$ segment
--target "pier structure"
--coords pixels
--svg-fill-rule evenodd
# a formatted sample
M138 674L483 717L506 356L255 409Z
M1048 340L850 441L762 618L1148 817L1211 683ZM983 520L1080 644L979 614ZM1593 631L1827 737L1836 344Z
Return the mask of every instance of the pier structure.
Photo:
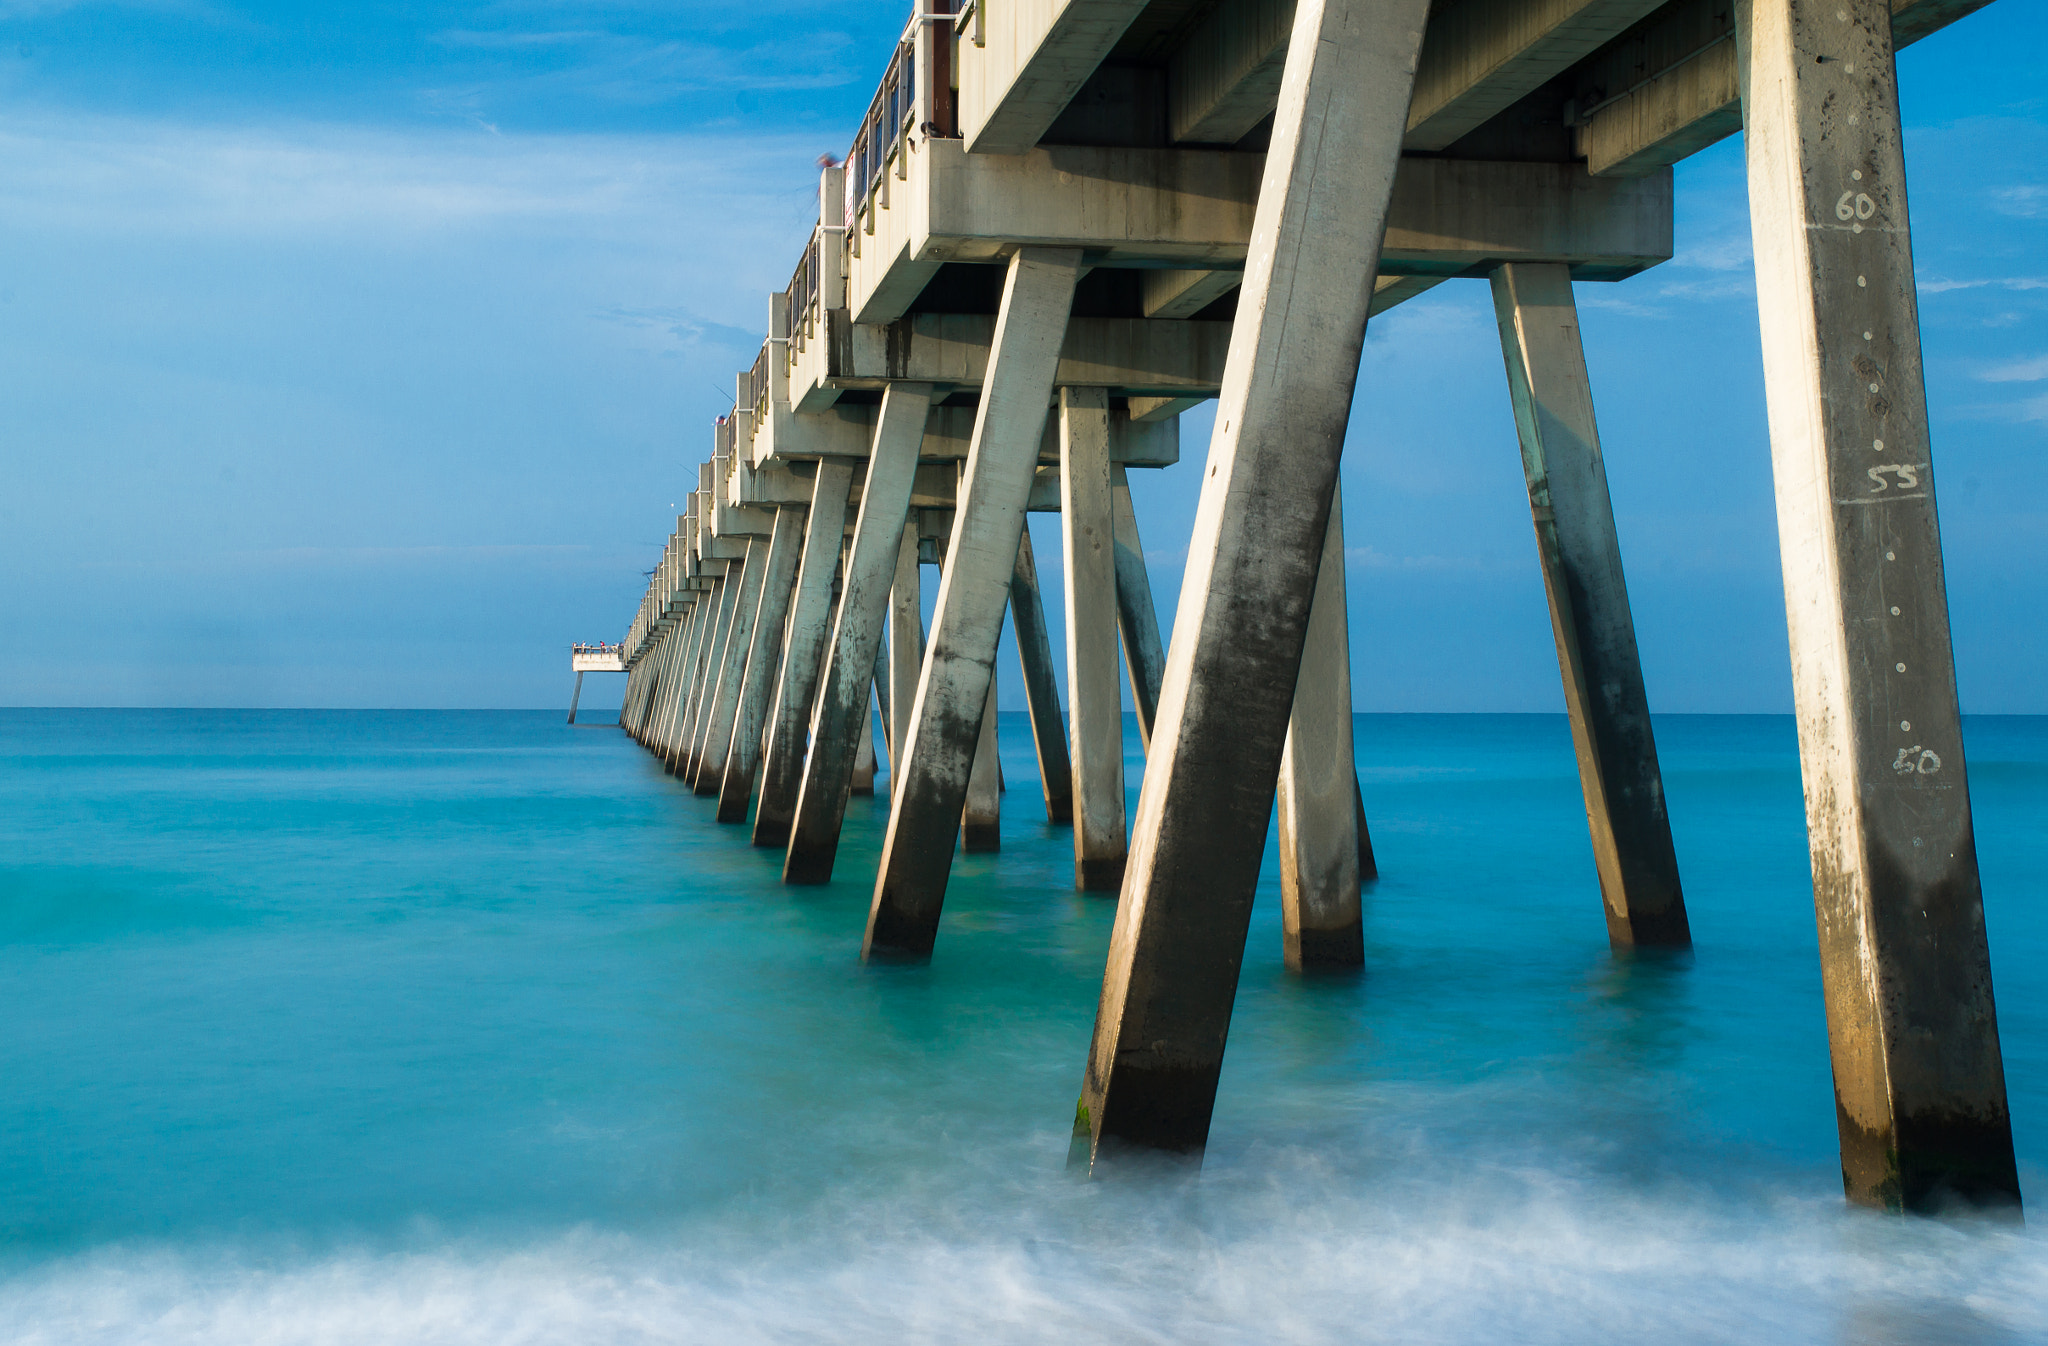
M567 723L575 725L584 675L589 672L628 672L624 645L616 643L594 642L573 644L571 648L571 664L575 677Z
M1452 279L1489 284L1609 936L1617 951L1691 946L1575 305L1576 283L1622 281L1672 256L1672 163L1738 130L1745 131L1766 388L1845 1190L1855 1202L1910 1209L2018 1202L1955 692L1921 371L1893 50L1975 10L1983 0L973 0L918 0L844 163L822 171L819 220L783 290L626 638L626 729L734 823L783 853L786 882L828 880L849 798L872 767L874 707L883 709L889 770L888 820L862 950L870 960L933 957L953 850L994 845L993 665L1006 612L1016 632L1048 820L1074 827L1077 885L1119 895L1076 1133L1090 1164L1129 1148L1199 1155L1206 1142L1263 845L1278 810L1288 964L1354 967L1363 956L1357 887L1375 866L1353 763L1339 468L1369 318ZM1171 645L1161 646L1127 474L1178 464L1180 412L1218 401ZM1023 519L1032 509L1061 515L1068 705L1062 714L1038 569ZM1117 645L1147 753L1135 815L1124 817ZM940 568L931 630L922 624L922 565Z

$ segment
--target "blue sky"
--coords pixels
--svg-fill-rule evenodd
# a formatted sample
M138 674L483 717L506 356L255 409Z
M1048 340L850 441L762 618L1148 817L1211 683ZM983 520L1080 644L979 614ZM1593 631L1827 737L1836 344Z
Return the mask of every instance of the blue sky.
M0 704L546 707L566 700L565 644L622 630L694 465L814 215L816 155L843 149L906 7L892 4L283 4L0 0L0 460L8 469L0 498ZM1925 345L1961 685L1967 711L2048 713L2048 517L2033 490L2048 437L2048 19L2020 0L2003 0L1901 56ZM1680 167L1678 257L1629 283L1579 288L1592 371L1653 706L1664 711L1782 711L1790 701L1738 139ZM1556 710L1561 702L1486 286L1451 283L1373 324L1345 468L1357 702L1370 710ZM1162 612L1170 615L1199 476L1186 465L1135 482ZM1206 451L1208 416L1183 427L1188 459ZM1057 557L1056 532L1038 519L1040 558Z

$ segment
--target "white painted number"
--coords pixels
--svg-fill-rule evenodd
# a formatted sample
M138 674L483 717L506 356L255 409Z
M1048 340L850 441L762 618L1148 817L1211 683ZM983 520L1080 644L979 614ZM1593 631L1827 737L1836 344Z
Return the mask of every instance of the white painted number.
M1876 207L1872 198L1866 193L1845 191L1838 200L1834 211L1839 219L1844 221L1857 220L1869 220L1876 212Z
M1930 749L1924 749L1919 745L1899 749L1891 769L1900 774L1937 774L1941 769L1941 758Z
M1888 490L1892 484L1883 474L1898 473L1897 485L1903 489L1913 489L1919 486L1918 473L1927 465L1921 464L1895 464L1875 466L1866 470L1866 475L1874 484L1875 491L1882 492Z

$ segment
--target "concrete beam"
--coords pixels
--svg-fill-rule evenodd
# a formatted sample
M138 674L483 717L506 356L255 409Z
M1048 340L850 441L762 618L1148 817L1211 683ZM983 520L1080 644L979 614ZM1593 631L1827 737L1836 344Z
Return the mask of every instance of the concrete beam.
M1418 70L1405 144L1409 150L1441 150L1545 84L1662 4L1665 0L1442 0L1432 11Z
M2019 1193L1973 832L1935 501L1890 16L1882 0L1751 0L1736 7L1745 85L1745 143L1764 369L1800 749L1845 1187L1853 1202L1931 1211L1957 1199L2017 1210Z
M1079 1114L1094 1162L1121 1144L1197 1154L1205 1146L1369 311L1375 261L1382 251L1428 0L1300 0L1222 393L1104 980Z
M1241 272L1234 270L1155 269L1141 272L1141 287L1144 316L1156 319L1189 319L1236 289L1241 281Z
M1534 525L1610 937L1614 946L1689 947L1691 941L1582 346L1571 281L1561 266L1514 266L1496 272L1492 288Z
M1733 7L1719 0L1675 0L1622 34L1572 71L1575 150L1595 176L1627 177L1651 174L1741 129L1740 73L1735 42ZM1989 0L1894 0L1890 8L1893 46L1905 46L1981 8Z
M959 120L965 150L978 155L1018 155L1032 148L1088 80L1147 2L1142 0L977 0L981 10L971 20L980 40L959 42Z
M1294 20L1294 0L1224 0L1198 22L1171 57L1168 68L1168 137L1176 143L1235 144L1272 113L1277 102L1289 34Z
M1122 392L1171 392L1192 388L1212 396L1220 381L1229 339L1230 323L1104 318L1073 318L1061 346L1057 376L1063 386L1101 387ZM834 328L835 346L827 380L840 387L878 386L889 381L908 380L971 388L984 383L996 315L919 313L882 326L847 324Z

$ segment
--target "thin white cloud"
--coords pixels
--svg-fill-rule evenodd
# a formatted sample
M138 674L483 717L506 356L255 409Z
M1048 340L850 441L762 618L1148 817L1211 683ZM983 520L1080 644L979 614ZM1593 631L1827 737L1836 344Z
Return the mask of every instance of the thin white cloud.
M1372 546L1347 547L1345 553L1347 564L1364 569L1435 572L1477 572L1488 568L1480 558L1471 556L1391 556Z
M2031 219L2048 218L2048 186L2036 184L2026 184L1995 189L1992 194L1994 207L2001 214Z
M1977 373L1976 378L1985 382L2032 382L2048 379L2048 354L2031 358L1990 367Z
M2048 289L2048 277L1996 277L1965 280L1922 280L1916 285L1920 294L1936 294L1984 288L1996 288L2012 291L2031 291Z
M311 124L257 128L187 125L124 118L35 116L18 112L0 120L0 217L13 224L117 234L262 236L280 234L447 231L524 221L574 225L595 237L612 225L677 230L684 219L715 201L721 220L751 219L756 229L788 214L810 160L810 140L653 136L488 136L469 131L392 131ZM788 174L758 172L762 163L792 165Z

